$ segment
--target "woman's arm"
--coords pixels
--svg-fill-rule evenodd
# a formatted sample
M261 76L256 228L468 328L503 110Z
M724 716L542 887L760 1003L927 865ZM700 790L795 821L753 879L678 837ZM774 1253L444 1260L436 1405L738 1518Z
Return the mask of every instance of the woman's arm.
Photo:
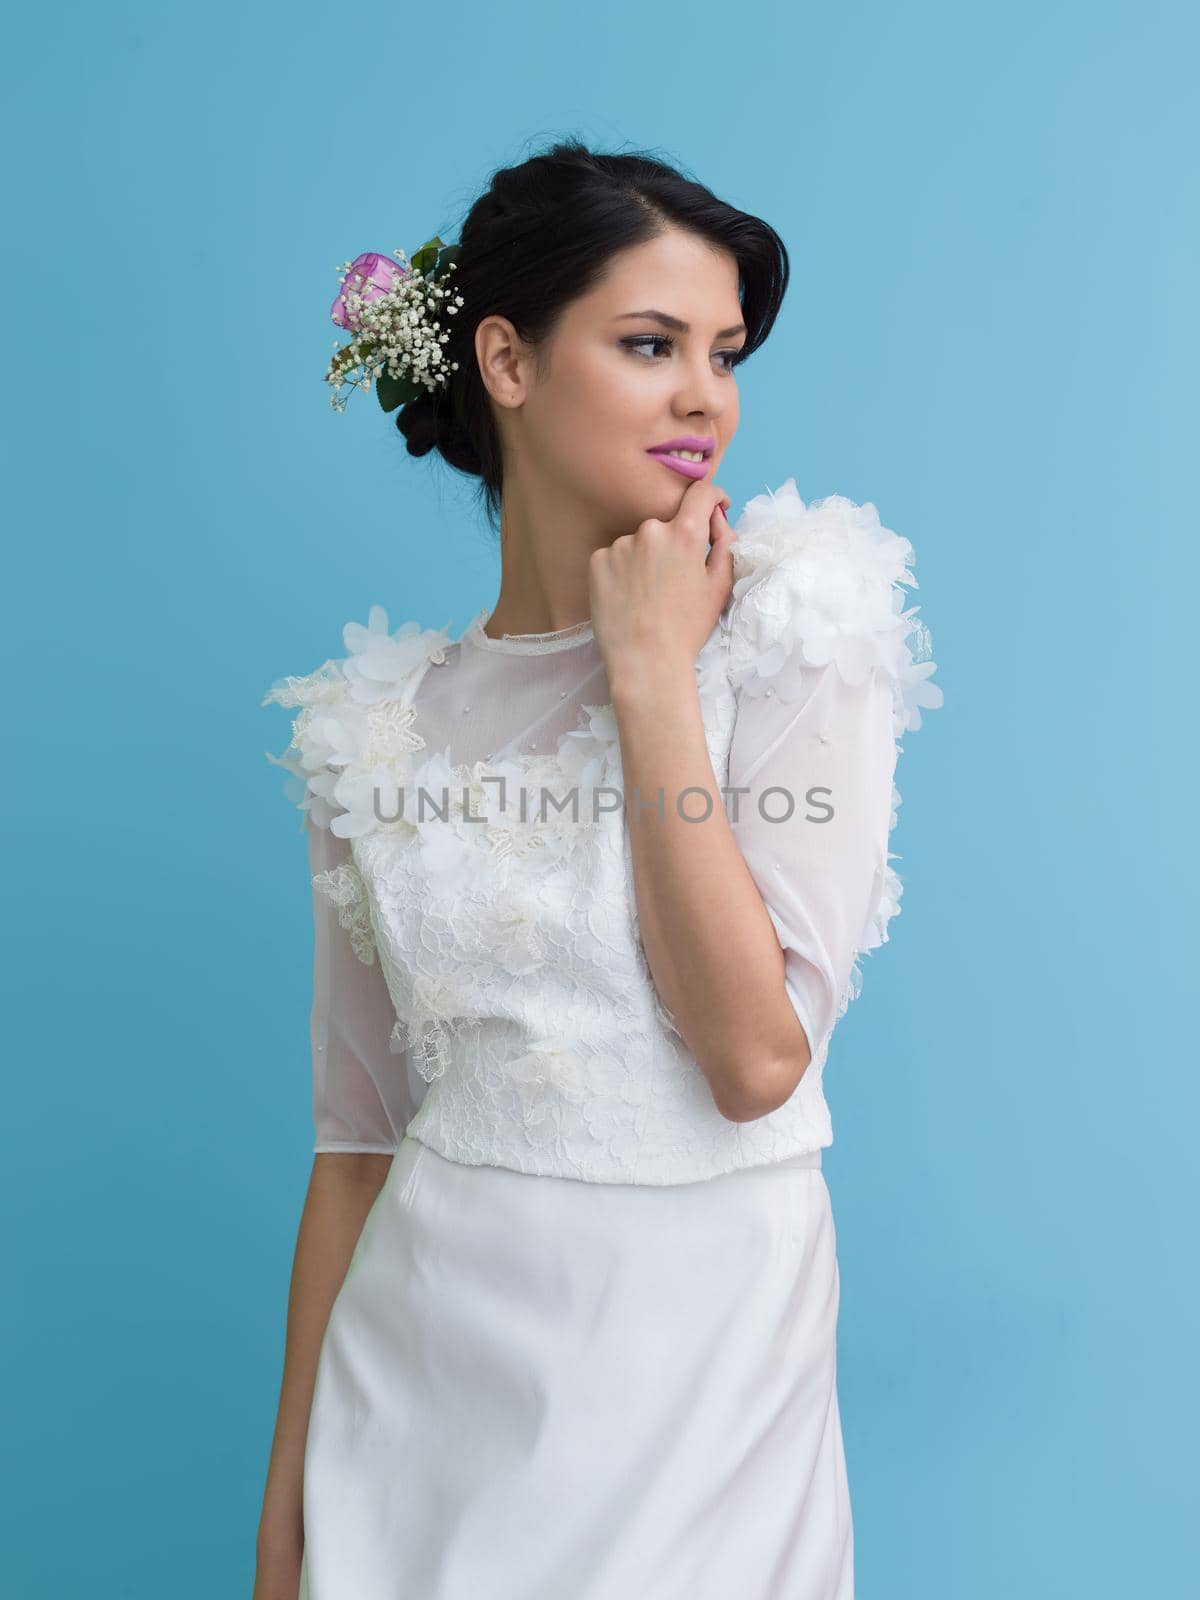
M880 525L876 510L834 495L805 507L792 481L749 502L734 537L718 515L724 492L704 479L691 484L670 523L651 518L590 556L590 594L618 724L638 915L648 964L664 1005L703 1071L718 1109L731 1120L749 1121L783 1106L814 1062L820 1073L835 1024L858 987L857 955L884 942L901 886L889 864L888 837L899 798L893 783L899 731L921 726L919 707L941 705L941 690L930 682L929 631L904 609L902 585L914 586L911 544ZM728 768L728 815L708 755L695 667L727 600L721 662L737 701Z
M809 1044L785 989L784 954L764 902L734 836L709 758L694 668L684 665L609 681L618 725L638 914L647 960L659 994L709 1083L716 1106L731 1121L753 1120L781 1106L795 1089L810 1060ZM694 786L706 793L683 793Z
M386 1154L321 1152L315 1155L297 1236L289 1294L281 1390L257 1537L254 1600L296 1600L303 1543L302 1491L304 1452L319 1353L332 1305L341 1286L367 1216L387 1176L392 1157Z
M404 1130L415 1111L406 1055L393 1053L388 1042L395 1016L374 945L363 890L348 843L315 824L306 816L314 938L310 1041L315 1153L294 1252L280 1396L257 1538L257 1575L253 1600L296 1600L303 1543L302 1487L304 1453L319 1353L332 1304L343 1282L366 1217L384 1182Z

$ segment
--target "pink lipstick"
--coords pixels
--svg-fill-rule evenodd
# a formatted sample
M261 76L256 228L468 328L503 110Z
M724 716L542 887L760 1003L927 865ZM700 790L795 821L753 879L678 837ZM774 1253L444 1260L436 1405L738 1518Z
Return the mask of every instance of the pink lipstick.
M681 436L661 443L647 452L677 472L691 479L700 479L706 475L713 448L712 437ZM704 461L690 461L667 453L673 449L681 449L693 452L703 451L705 457Z

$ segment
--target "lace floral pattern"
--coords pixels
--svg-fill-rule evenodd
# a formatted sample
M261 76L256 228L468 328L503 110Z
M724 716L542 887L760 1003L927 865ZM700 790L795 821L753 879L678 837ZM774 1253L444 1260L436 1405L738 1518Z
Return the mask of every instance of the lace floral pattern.
M375 937L370 920L369 903L364 884L358 869L351 863L342 863L336 867L316 873L312 879L313 885L329 899L337 909L339 922L349 935L352 947L358 959L368 965L374 964L376 957Z
M386 612L376 605L366 626L346 626L346 659L274 683L265 700L297 709L290 745L275 761L292 775L291 796L315 823L350 841L352 865L319 875L363 961L378 953L396 1015L390 1049L409 1053L429 1089L407 1131L448 1158L607 1182L674 1183L779 1160L833 1141L818 1069L809 1071L783 1107L750 1123L725 1119L652 982L639 932L629 836L620 805L606 809L602 797L622 794L619 733L612 705L581 705L579 722L545 752L495 762L455 763L428 747L417 695L424 673L447 657L448 635L409 623L389 633ZM791 479L780 491L751 501L737 526L734 594L695 664L706 739L717 785L727 783L729 748L742 695L798 693L799 665L834 661L848 681L879 668L894 682L896 729L919 726L919 707L940 704L940 691L928 684L927 635L900 606L912 546L879 526L873 509L834 497L805 508ZM899 881L890 867L878 877L862 944L881 941L899 900ZM556 798L525 813L510 797L516 789ZM421 811L421 789L445 802Z

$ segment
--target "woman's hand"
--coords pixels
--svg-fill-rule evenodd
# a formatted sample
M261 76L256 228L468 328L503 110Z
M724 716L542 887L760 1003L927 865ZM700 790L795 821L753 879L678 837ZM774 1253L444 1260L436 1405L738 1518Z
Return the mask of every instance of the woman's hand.
M647 519L631 534L619 536L612 544L593 552L588 566L592 625L612 687L617 680L637 679L648 673L694 668L697 655L714 628L733 587L732 545L736 537L724 513L730 497L716 484L700 478L688 487L672 520Z

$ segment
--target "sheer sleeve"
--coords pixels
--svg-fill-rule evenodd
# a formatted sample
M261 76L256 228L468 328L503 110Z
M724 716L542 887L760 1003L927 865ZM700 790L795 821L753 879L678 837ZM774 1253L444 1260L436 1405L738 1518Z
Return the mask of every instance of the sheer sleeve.
M737 700L728 771L730 824L784 949L786 992L808 1039L813 1065L820 1073L836 1023L862 987L858 956L887 941L887 922L898 909L901 884L890 863L889 838L900 797L893 783L902 730L921 726L920 708L941 705L942 690L926 681L933 670L928 632L903 605L900 583L917 584L908 569L913 547L879 524L876 510L834 495L805 508L790 479L781 491L750 501L737 526L734 590L727 616L730 674Z
M350 845L308 817L306 826L313 887L314 956L311 1022L314 1151L394 1151L419 1106L418 1080L408 1051L396 1052L391 1043L395 1014L375 945L365 888L351 857Z
M833 666L806 669L806 694L798 705L774 695L744 698L739 706L730 753L731 828L765 902L785 955L785 987L806 1035L814 1061L821 1060L848 990L857 955L867 942L869 921L885 885L896 747L892 735L892 689L876 670L860 685L846 685Z
M353 858L344 806L337 792L342 769L367 738L370 697L379 685L364 690L365 698L356 700L350 668L386 646L402 656L409 645L386 636L386 617L373 607L371 627L347 624L345 640L359 651L352 662L332 658L307 676L278 678L262 701L296 709L289 746L278 756L266 751L267 759L290 774L284 791L303 815L312 888L313 972L311 1017L312 1093L315 1151L394 1151L420 1105L425 1083L415 1071L409 1050L398 1044L395 1011L376 945L367 891Z

